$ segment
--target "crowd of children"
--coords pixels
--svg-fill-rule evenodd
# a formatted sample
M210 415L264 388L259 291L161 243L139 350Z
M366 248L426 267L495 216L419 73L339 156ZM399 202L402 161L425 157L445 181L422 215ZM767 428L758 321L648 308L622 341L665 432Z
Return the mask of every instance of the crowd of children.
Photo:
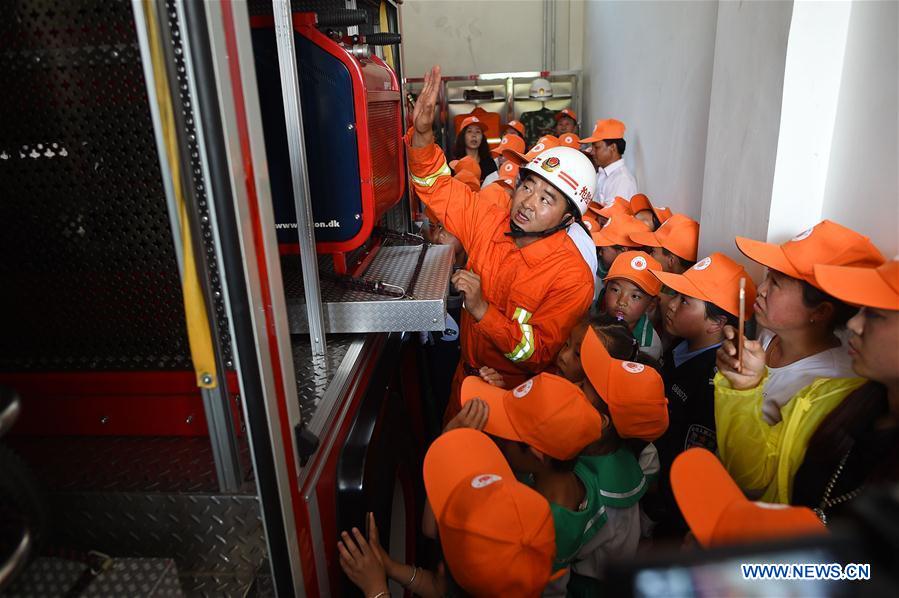
M428 503L423 525L439 542L441 562L427 569L395 561L380 545L373 515L368 517L366 534L353 528L337 543L341 567L369 598L389 596L388 578L420 596L593 596L601 594L606 564L667 540L678 545L687 539L706 547L805 534L826 533L826 524L872 484L899 480L899 260L887 261L864 235L827 220L779 245L737 237L735 249L768 269L758 288L743 266L723 252L698 256L699 223L651 203L623 164L625 124L615 119L598 120L589 138L578 139L576 114L568 108L557 115L557 136L545 136L525 152L523 125L511 120L495 157L496 172L484 178L482 138L460 132L466 155L449 164L431 134L440 72L436 67L427 76L406 141L411 176L417 195L426 206L428 240L455 247L456 269L451 282L458 303L441 338L454 348L440 353L444 365L428 362L444 394L443 422L424 460L423 476Z

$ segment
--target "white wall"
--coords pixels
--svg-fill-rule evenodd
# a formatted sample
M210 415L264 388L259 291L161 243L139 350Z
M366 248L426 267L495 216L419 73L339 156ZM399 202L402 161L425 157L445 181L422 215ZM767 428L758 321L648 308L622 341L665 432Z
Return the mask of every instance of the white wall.
M855 2L852 6L829 169L824 195L824 216L865 234L891 259L899 252L899 155L897 139L899 135L899 21L899 2Z
M700 217L711 84L717 22L718 3L702 1L655 2L587 2L585 8L583 133L588 134L597 118L618 118L627 125L625 161L637 178L638 186L657 206L669 206L696 219Z
M419 77L434 64L440 64L444 73L451 75L464 75L480 73L541 70L543 65L543 0L504 0L500 1L448 0L406 0L401 6L402 23L404 40L403 48L406 74L410 77ZM556 12L556 69L579 68L581 49L579 43L583 36L582 23L577 16L584 11L577 0L554 0Z
M766 240L780 119L786 51L792 13L792 2L721 2L719 6L706 153L700 229L700 255L720 251L741 259L733 243L736 235ZM750 274L758 280L762 271L743 260L750 268Z

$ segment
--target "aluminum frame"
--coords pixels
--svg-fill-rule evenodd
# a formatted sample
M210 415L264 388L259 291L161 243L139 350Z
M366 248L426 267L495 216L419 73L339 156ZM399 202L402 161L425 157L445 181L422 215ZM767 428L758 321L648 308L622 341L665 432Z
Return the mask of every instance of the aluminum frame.
M291 8L289 0L273 0L273 9L287 136L296 213L309 332L314 355L322 357L326 354L326 341L320 289L311 200L309 185L304 137Z

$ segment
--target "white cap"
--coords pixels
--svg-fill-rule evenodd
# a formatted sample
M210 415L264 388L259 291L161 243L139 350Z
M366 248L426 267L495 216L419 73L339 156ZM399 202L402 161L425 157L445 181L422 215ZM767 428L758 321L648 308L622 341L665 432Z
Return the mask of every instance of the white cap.
M586 211L595 194L596 172L592 162L584 154L577 150L569 147L560 146L544 150L521 168L532 172L551 183L568 198L573 201L583 215Z

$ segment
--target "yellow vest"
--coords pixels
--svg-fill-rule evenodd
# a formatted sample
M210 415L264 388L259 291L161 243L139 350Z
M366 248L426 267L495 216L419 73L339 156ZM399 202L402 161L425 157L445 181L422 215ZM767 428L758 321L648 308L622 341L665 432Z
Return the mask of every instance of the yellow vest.
M824 418L849 394L866 382L864 378L820 378L801 390L781 409L782 421L772 426L762 419L763 390L768 376L755 388L747 390L735 390L721 373L715 375L715 413L719 456L727 470L737 483L750 497L767 502L789 504L793 480L804 459L809 440Z

